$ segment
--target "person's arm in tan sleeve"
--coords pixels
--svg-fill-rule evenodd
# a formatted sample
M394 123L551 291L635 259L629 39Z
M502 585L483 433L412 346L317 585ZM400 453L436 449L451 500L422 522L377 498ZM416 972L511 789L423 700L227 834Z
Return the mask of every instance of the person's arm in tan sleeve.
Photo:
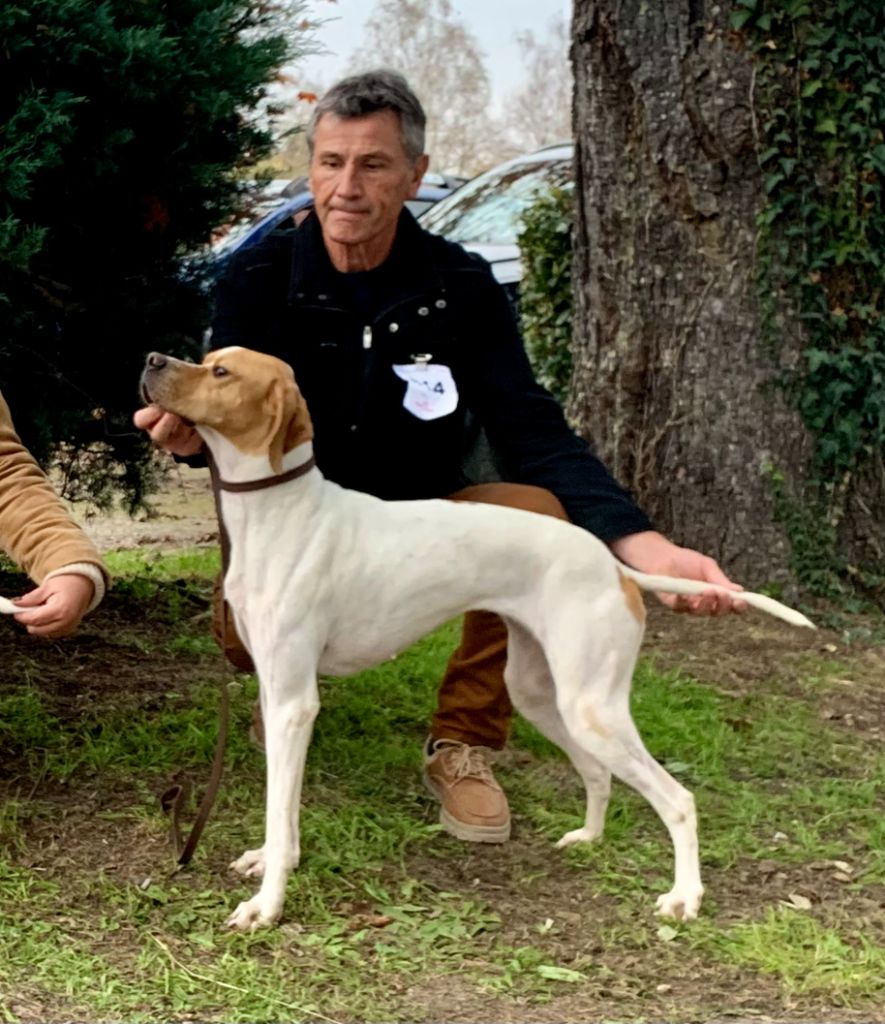
M107 585L107 571L97 550L63 505L45 474L21 442L14 428L7 404L0 394L0 546L39 586L17 601L25 610L15 617L33 633L48 635L61 635L73 629L84 615L101 601Z

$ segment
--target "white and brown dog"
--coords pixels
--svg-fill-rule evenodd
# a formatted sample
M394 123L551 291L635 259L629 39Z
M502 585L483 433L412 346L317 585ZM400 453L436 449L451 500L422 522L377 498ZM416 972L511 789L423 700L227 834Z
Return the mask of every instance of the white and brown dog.
M259 678L267 757L266 837L263 847L245 852L232 866L243 875L263 878L257 894L237 907L228 920L232 928L253 929L273 923L281 916L288 873L299 864L299 807L306 752L319 705L317 675L348 675L388 659L434 628L471 608L500 613L508 627L507 687L516 709L568 755L583 780L587 801L584 825L562 837L558 846L597 839L603 829L612 773L649 800L670 832L676 856L673 889L657 898L658 913L685 920L697 916L702 894L693 796L648 755L629 712L631 679L645 624L641 589L691 595L711 588L706 583L641 574L618 563L603 542L576 526L526 511L441 500L387 502L328 482L313 464L311 420L288 364L241 347L210 352L200 366L152 353L141 380L145 399L195 424L214 458L224 488L219 502L232 547L224 587L241 638L252 655ZM763 595L741 593L745 602L797 625L812 626L804 616Z

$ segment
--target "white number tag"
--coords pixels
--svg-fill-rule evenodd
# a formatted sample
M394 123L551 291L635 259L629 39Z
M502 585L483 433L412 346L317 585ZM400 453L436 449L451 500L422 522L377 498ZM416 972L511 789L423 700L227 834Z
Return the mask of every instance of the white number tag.
M456 409L458 402L458 392L450 368L439 364L416 364L407 364L393 365L393 370L399 378L408 383L402 405L411 413L421 420L433 420L450 414Z

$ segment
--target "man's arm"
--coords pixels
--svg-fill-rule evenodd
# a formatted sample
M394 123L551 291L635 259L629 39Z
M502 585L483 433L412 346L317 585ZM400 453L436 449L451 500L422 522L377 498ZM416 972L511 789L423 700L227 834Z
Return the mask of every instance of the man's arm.
M535 380L510 304L503 290L486 270L485 286L478 286L462 329L465 343L460 355L459 384L464 401L481 423L509 479L546 488L558 496L572 521L608 542L626 534L652 530L651 522L585 443L570 429L556 400Z
M507 296L489 277L489 288L474 312L477 317L476 343L464 357L467 384L465 398L485 427L488 437L513 480L548 488L560 498L572 521L604 540L619 559L642 572L696 579L738 591L742 590L726 576L713 558L675 544L657 531L626 490L617 483L600 460L569 427L557 402L536 382ZM659 595L660 600L673 610L701 615L717 615L745 610L745 603L713 591L695 596Z

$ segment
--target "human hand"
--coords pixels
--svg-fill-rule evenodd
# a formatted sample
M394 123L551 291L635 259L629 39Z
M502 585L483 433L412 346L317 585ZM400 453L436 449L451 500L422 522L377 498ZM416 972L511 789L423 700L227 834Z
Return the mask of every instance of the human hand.
M732 612L743 613L748 606L737 595L744 588L728 579L714 559L695 550L678 546L656 531L644 531L620 538L610 544L612 551L621 561L644 573L692 579L717 585L735 592L734 598L717 590L710 590L697 595L677 595L662 593L655 594L661 602L672 610L702 616L721 616Z
M133 416L133 421L136 427L146 430L154 444L172 454L180 456L194 455L201 450L203 442L194 427L186 423L179 416L168 412L155 405L150 405L136 411Z
M95 585L87 576L72 573L53 576L47 579L38 587L12 602L23 611L14 615L15 620L25 626L30 634L50 638L68 635L77 627L94 597Z

